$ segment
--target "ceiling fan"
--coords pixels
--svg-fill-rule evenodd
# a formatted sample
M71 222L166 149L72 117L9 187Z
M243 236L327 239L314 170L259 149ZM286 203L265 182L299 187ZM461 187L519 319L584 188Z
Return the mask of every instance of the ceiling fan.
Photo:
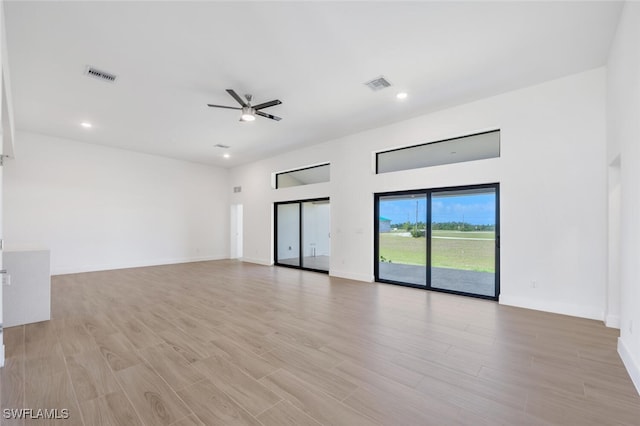
M282 118L260 111L263 109L283 103L279 100L274 100L266 102L253 106L251 105L252 95L248 94L245 94L246 102L232 89L225 90L242 106L240 107L236 107L208 104L209 107L221 108L239 110L243 111L240 120L241 121L254 121L256 115L278 121Z

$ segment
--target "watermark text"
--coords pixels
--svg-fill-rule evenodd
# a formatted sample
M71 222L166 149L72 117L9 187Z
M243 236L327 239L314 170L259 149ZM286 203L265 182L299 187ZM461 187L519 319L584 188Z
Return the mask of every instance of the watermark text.
M2 413L3 419L43 419L52 420L69 419L69 409L65 408L59 409L46 409L18 408L20 409L12 408L5 408Z

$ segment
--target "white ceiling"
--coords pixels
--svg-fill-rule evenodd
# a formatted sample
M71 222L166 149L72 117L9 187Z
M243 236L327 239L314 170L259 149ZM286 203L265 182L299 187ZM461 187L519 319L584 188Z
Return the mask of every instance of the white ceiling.
M604 65L622 5L616 2L291 2L189 2L5 1L8 48L17 129L227 167L241 164L298 147L372 128L445 107L485 97ZM234 105L235 101L224 91L228 88L254 95L254 104L278 98L284 103L264 111L284 118L280 122L259 118L253 123L240 123L238 111L208 108L207 103ZM118 75L113 85L83 75L87 64ZM361 83L383 74L394 86L374 93ZM230 145L231 159L224 159L217 143ZM405 89L410 98L398 102L394 94ZM87 131L78 124L88 120L95 126Z

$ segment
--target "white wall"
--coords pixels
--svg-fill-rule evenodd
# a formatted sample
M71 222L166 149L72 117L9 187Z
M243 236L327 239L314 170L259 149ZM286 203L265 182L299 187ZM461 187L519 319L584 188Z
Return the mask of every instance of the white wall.
M229 251L229 232L228 171L224 169L30 133L16 132L16 159L7 161L4 168L4 218L5 240L8 248L46 248L51 250L51 272L56 274L212 259L227 258Z
M271 210L273 201L331 197L331 275L368 281L373 279L373 193L387 191L499 182L501 186L502 303L592 318L603 319L606 300L607 210L605 122L605 69L591 71L393 124L232 169L230 185L242 185L244 192L230 195L232 202L244 204L246 260L269 264L272 260L271 239ZM376 175L373 172L372 151L453 137L496 128L501 128L501 158ZM271 172L331 161L331 182L274 190L270 185ZM531 288L531 280L537 281L537 288Z
M621 221L619 225L621 230L620 249L621 254L620 277L620 322L621 334L618 347L621 356L637 388L640 393L640 262L640 201L640 2L627 2L624 7L608 61L608 102L607 106L608 142L607 158L611 164L620 161ZM610 185L615 191L615 181Z

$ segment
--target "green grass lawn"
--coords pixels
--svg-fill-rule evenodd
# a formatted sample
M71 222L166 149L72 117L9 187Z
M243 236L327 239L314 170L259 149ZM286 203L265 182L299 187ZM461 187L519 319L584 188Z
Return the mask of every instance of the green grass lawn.
M473 231L467 232L457 231L436 230L432 231L433 238L442 237L449 237L471 239L495 239L495 232L491 231Z
M488 272L495 272L495 258L494 254L495 244L493 240L494 232L467 232L445 231L434 231L432 242L432 263L433 267L439 267ZM394 263L417 265L426 265L426 241L424 237L419 238L407 237L392 233L381 233L380 238L380 255L385 259ZM464 239L449 239L453 238L466 238Z

